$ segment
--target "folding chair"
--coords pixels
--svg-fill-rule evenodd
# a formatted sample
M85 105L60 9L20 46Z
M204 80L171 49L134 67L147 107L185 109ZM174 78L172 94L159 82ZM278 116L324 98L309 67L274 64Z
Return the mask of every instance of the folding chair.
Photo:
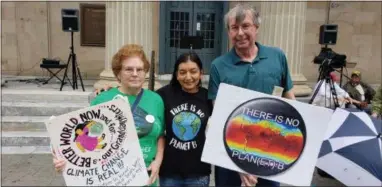
M60 79L61 84L65 84L64 79L59 78L57 75L58 73L64 69L66 69L67 65L65 64L46 64L42 63L44 64L40 64L40 68L42 68L46 69L50 72L51 76L49 79L44 82L43 83L43 84L47 84L53 77L56 77L59 81ZM50 69L59 69L54 72Z

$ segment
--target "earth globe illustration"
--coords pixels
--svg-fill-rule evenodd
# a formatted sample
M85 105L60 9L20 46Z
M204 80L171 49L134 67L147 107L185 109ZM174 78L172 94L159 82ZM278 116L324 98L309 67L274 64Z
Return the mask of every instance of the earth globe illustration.
M201 124L201 120L200 119L196 114L189 112L181 112L174 117L173 122L172 128L174 133L180 140L187 141L192 140L198 133L200 129Z

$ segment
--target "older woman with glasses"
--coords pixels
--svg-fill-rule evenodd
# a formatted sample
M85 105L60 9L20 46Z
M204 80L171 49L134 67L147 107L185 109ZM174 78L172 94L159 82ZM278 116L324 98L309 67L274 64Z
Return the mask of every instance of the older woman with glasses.
M139 128L138 135L142 151L144 156L144 160L150 175L150 179L147 184L157 186L157 180L160 167L163 159L164 141L163 135L164 129L164 104L162 98L156 93L142 88L145 80L145 76L149 69L150 65L141 46L133 44L123 46L113 57L112 62L112 69L114 74L121 86L114 88L112 88L99 94L91 103L91 105L95 105L109 101L119 97L129 101L133 114L135 125ZM61 171L66 164L64 160L59 160L54 156L54 163L56 170Z

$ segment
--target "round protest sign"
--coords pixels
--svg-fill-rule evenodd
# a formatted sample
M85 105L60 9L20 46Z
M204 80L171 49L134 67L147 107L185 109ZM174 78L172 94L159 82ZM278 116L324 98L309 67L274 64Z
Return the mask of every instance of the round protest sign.
M119 99L107 102L68 113L54 118L47 122L47 126L52 142L52 147L59 157L67 162L63 175L67 186L142 186L146 184L148 180L148 175L141 149L137 132L129 104L123 100Z
M284 101L272 98L257 98L243 103L233 110L226 121L224 129L224 145L230 159L241 169L252 174L262 176L272 176L284 172L294 165L301 155L305 145L306 139L306 129L304 121L298 111L292 106Z

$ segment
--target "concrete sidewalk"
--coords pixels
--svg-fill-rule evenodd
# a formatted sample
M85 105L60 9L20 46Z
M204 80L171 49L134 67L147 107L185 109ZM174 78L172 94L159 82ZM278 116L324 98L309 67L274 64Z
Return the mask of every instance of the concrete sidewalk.
M31 154L27 155L2 155L2 169L1 167L2 173L2 186L65 186L65 183L61 174L59 174L54 170L52 160L52 156L49 154ZM315 186L344 186L344 185L335 180L331 179L323 178L315 173L312 183ZM212 176L210 186L214 186L214 180ZM286 184L281 186L287 186Z

